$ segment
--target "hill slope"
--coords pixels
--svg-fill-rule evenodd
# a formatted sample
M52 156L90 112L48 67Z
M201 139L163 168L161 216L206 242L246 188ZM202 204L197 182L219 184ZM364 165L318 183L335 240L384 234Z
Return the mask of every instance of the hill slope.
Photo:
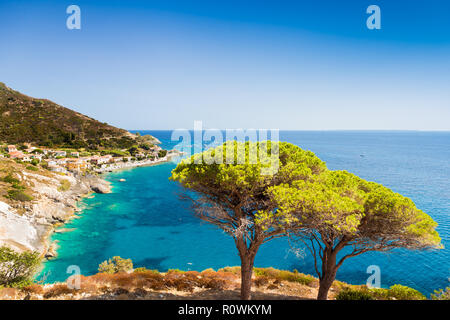
M62 146L79 148L84 147L92 149L105 148L130 148L133 144L135 136L127 131L98 121L89 117L59 105L49 100L32 98L9 88L4 84L0 82L0 141L11 143L21 143L25 142L48 146Z

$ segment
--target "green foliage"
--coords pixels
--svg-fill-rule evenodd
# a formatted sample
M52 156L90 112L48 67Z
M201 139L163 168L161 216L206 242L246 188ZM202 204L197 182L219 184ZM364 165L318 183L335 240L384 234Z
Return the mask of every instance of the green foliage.
M122 258L119 256L114 256L113 258L103 262L100 264L98 269L99 273L108 273L112 274L120 272L127 272L132 270L133 268L133 264L131 259L126 259Z
M364 286L352 286L350 287L347 285L340 291L336 297L337 300L426 300L426 298L423 294L416 290L409 287L397 284L392 286L388 289L384 288L368 288Z
M31 166L27 166L26 169L32 171L39 171L39 170L36 166L30 165Z
M151 149L154 145L150 143L146 142L141 144L140 143L139 148L140 148L144 150L148 150L147 151Z
M12 183L12 188L19 190L24 190L26 189L25 186L22 185L22 184L15 182Z
M2 181L3 181L7 183L20 183L20 181L16 178L13 177L12 173L9 173L7 176L3 177Z
M69 190L71 186L70 182L68 180L64 179L63 178L60 182L60 187L59 185L58 190L63 192Z
M431 299L434 300L450 300L450 287L447 287L444 291L443 289L437 290L435 290L434 294L431 295Z
M162 158L166 156L167 154L167 150L160 150L158 153L158 157Z
M392 286L389 289L388 297L390 298L394 298L397 300L426 300L426 298L423 294L416 290L412 288L405 286L397 284Z
M10 143L18 143L29 142L49 147L58 146L76 149L85 148L93 150L105 148L114 149L129 148L134 144L134 140L126 130L120 129L98 121L56 104L48 100L40 100L29 97L0 84L0 114L4 114L0 123L0 140L8 141Z
M24 202L33 200L34 198L30 195L21 190L14 189L10 189L7 193L8 193L7 197L10 199Z
M139 150L137 146L132 146L132 147L128 149L128 152L131 153L129 154L134 156L137 152L138 154Z
M32 159L31 163L33 166L37 166L39 164L39 160L35 159Z
M32 277L39 267L41 260L38 252L26 252L18 253L11 249L3 246L4 247L0 247L0 286L11 287L24 287L30 285L33 281Z
M336 300L372 300L374 299L370 293L366 291L358 290L347 288L338 293L336 297Z
M136 273L149 273L160 274L160 273L158 270L154 270L148 269L144 267L138 267L140 268L135 268L133 272Z
M110 154L111 155L114 157L119 157L128 156L130 155L128 151L124 151L117 149L111 149L107 150L103 150L101 151L101 155L106 155Z
M255 276L260 276L273 278L282 281L282 280L290 282L295 282L300 283L304 285L310 285L317 280L316 278L310 275L306 275L297 271L292 272L284 270L279 270L269 267L271 268L253 268Z

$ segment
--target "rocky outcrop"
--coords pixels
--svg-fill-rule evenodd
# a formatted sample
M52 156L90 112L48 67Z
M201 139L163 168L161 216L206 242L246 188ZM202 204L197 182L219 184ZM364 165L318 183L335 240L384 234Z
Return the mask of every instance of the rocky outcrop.
M0 202L0 246L7 245L19 251L29 250L33 251L36 250L41 252L46 249L42 240L48 232L51 226L42 221L40 221L34 217L17 214L14 209L4 202Z
M46 173L45 175L23 171L19 173L17 177L33 191L34 200L29 202L10 204L0 201L0 246L5 245L9 246L18 251L37 251L47 258L55 257L57 247L55 243L49 245L47 240L55 226L67 222L78 211L77 202L84 196L92 192L103 193L111 192L110 184L97 176L62 176L55 174ZM69 188L62 188L62 180L67 180L70 184Z
M97 193L101 193L102 194L111 192L111 187L109 183L107 181L99 179L90 179L89 182L91 190Z

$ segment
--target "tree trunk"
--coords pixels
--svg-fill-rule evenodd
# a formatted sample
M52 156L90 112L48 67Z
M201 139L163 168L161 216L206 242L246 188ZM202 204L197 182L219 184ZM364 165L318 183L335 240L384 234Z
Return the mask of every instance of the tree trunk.
M328 296L329 289L330 289L334 280L334 278L326 277L328 278L321 279L319 283L319 289L317 299L320 300L327 300Z
M252 276L253 272L254 258L255 257L250 254L244 255L246 256L241 257L241 300L250 300L251 298Z
M322 262L322 272L319 283L319 289L317 299L320 300L327 300L328 296L329 289L330 289L335 279L337 271L336 260L337 251L330 249L324 251L324 256Z

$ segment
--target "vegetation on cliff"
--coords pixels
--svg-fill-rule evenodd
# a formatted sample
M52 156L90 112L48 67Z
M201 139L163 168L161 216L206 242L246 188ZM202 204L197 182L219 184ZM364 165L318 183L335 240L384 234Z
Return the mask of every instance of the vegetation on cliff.
M21 253L19 253L6 246L2 246L0 249L0 289L2 286L13 287L22 287L30 285L33 283L33 276L40 264L41 260L39 253L26 251Z
M0 141L16 144L23 143L31 143L48 147L57 146L79 149L84 148L95 150L104 148L115 149L131 148L135 143L136 136L125 130L101 122L45 99L38 99L30 97L9 88L4 84L0 82Z
M90 276L80 276L76 282L71 275L66 283L42 284L37 283L26 285L22 285L17 288L0 287L0 299L48 299L67 300L90 299L112 300L137 299L155 299L159 300L174 299L239 299L240 293L241 272L240 267L226 267L217 271L208 269L201 272L193 271L169 270L165 273L140 267L127 272L121 271L100 273ZM254 268L252 280L253 288L252 296L256 299L288 299L311 300L316 298L319 285L319 279L296 271L288 271L271 268ZM340 300L425 300L425 296L416 290L402 285L395 285L388 288L369 288L364 285L352 285L335 280L330 291L330 298ZM449 299L442 290L439 299ZM78 282L78 286L73 285Z

